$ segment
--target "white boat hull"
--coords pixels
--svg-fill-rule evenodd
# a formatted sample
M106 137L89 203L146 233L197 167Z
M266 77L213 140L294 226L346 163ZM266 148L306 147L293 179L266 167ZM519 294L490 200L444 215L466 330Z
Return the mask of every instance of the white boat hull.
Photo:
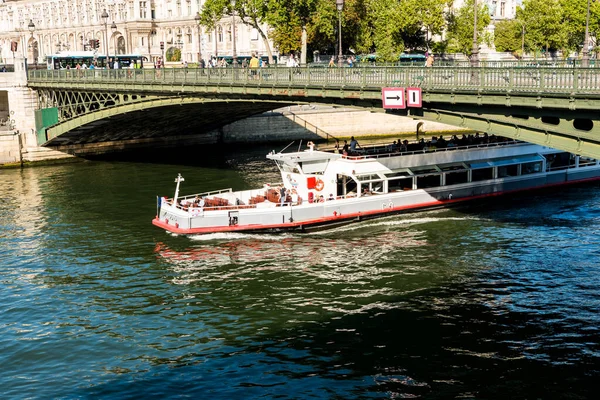
M402 212L437 207L450 207L462 202L530 190L540 189L600 179L600 166L596 165L575 170L565 170L532 174L521 176L437 187L433 188L401 191L358 197L337 199L320 203L304 203L300 205L288 205L280 206L276 203L268 203L261 207L249 208L242 206L231 206L209 211L192 212L183 210L163 201L159 214L153 221L154 225L176 234L202 234L220 232L259 231L306 231L314 228L340 224Z

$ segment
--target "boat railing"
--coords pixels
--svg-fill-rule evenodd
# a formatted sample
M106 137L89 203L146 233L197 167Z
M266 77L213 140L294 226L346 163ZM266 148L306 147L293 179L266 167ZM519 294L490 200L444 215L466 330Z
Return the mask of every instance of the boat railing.
M414 155L428 153L443 152L461 150L465 150L477 148L484 148L520 144L525 142L514 140L507 140L509 141L504 141L488 143L482 143L459 146L442 147L440 148L433 146L426 146L418 150L402 151L391 150L384 148L381 150L371 150L371 152L367 149L371 149L379 147L384 147L380 145L364 148L351 155L344 155L341 157L349 160L372 159L395 157L399 155Z
M185 202L187 203L190 199L194 199L199 196L200 198L217 195L225 193L231 193L233 192L232 188L226 188L228 189L223 189L215 191L206 192L189 195L183 196L178 197L178 203ZM164 197L163 200L169 204L172 204L174 198ZM176 208L183 209L182 204L175 204Z

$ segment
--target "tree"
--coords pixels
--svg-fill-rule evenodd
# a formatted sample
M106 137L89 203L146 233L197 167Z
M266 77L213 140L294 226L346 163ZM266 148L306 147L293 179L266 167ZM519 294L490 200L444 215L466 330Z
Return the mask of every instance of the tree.
M208 30L215 30L215 48L218 52L217 43L217 34L216 29L218 22L223 18L225 4L225 0L219 2L217 1L209 1L205 2L202 9L200 13L200 24Z
M179 48L175 47L171 47L167 50L166 55L166 61L172 62L177 61L181 61L181 51Z
M450 49L456 51L471 55L473 47L474 25L474 0L466 0L463 6L455 13L449 13L447 17L448 21L448 36ZM491 20L487 5L480 1L477 3L477 20L478 44L482 41L483 37L482 33L489 24Z
M503 20L496 23L494 34L494 44L497 51L502 52L513 52L520 51L521 47L522 31L522 27L519 21L513 20Z
M402 3L402 14L405 21L403 29L405 39L411 35L423 38L423 42L424 50L429 50L431 47L431 37L437 34L441 34L446 26L445 12L446 8L452 5L453 0L407 0Z
M214 29L220 20L225 16L231 16L236 15L242 23L256 29L261 37L266 47L270 65L274 62L268 36L263 27L266 22L272 1L256 0L237 0L234 8L231 4L230 0L206 0L203 5L200 22L207 29Z
M524 23L526 31L526 43L530 49L544 50L547 56L551 50L556 50L566 48L568 41L568 36L566 30L562 27L563 19L563 10L560 4L560 0L523 0L523 7L517 7L517 18Z
M571 51L575 50L579 52L583 45L585 34L587 8L588 0L560 0L560 4L562 11L562 21L561 26L565 33L566 37L566 47ZM590 1L590 8L589 31L591 37L593 32L600 33L600 2L596 1Z
M308 37L307 28L311 21L319 5L320 0L272 0L267 18L267 22L273 26L273 33L272 35L274 42L282 53L288 53L300 50L301 57L300 64L306 64L306 58Z

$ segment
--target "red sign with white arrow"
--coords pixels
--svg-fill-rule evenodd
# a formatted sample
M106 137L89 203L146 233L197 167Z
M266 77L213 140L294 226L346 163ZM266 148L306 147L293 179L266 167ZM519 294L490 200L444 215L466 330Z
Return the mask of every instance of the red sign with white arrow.
M388 109L402 109L406 108L405 101L405 88L400 88L389 87L387 88L382 88L382 94L383 108Z

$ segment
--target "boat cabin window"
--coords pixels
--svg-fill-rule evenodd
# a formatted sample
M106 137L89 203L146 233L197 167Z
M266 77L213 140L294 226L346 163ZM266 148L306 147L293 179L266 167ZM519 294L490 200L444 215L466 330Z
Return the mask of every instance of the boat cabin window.
M521 174L523 175L537 173L542 171L542 161L539 161L535 162L523 163L521 169Z
M372 194L377 193L383 193L384 187L384 181L371 181L373 182L363 183L361 184L362 192L363 194L368 193Z
M492 166L487 168L483 168L473 169L472 172L472 180L473 182L477 181L481 181L491 179L493 179L493 170Z
M468 175L469 175L467 170L462 170L464 171L459 171L447 172L446 175L446 185L450 185L466 183L468 182Z
M302 169L305 174L323 174L327 167L329 160L317 160L315 161L306 161L300 164L300 165Z
M499 165L497 174L498 178L510 177L513 176L518 176L518 165L508 165L506 166L500 166Z
M429 188L433 187L437 187L441 186L441 174L434 174L428 175L430 174L426 175L421 175L417 176L417 189Z
M412 176L408 177L405 177L393 179L388 180L388 192L398 191L411 190L413 185L413 180Z
M276 161L277 165L278 165L279 169L285 172L294 173L300 174L300 171L296 164L292 165L288 164L282 161Z
M581 156L580 155L579 167L586 166L596 165L596 160L592 158Z
M549 169L552 170L566 169L569 167L571 159L571 154L566 152L551 154L544 155L547 161L546 162Z

